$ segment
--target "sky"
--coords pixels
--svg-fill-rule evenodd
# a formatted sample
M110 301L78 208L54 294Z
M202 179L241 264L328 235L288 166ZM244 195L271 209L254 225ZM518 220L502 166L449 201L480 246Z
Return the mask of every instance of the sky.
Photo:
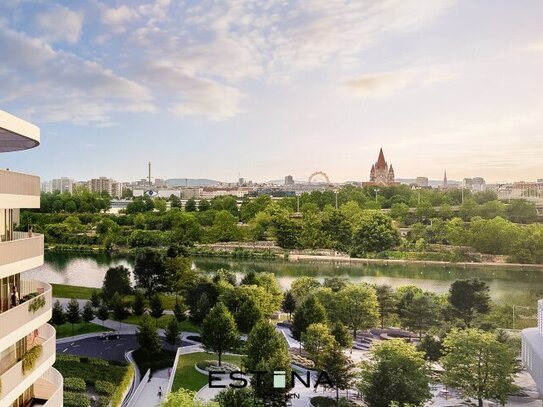
M539 0L409 0L234 0L228 1L112 0L6 0L0 3L0 108L30 121L41 127L41 144L37 149L0 155L0 166L40 175L44 180L65 176L81 180L105 175L125 182L146 177L148 160L153 163L153 176L160 178L208 178L231 182L240 176L255 181L280 179L289 174L302 181L315 171L325 171L332 182L366 181L381 146L399 178L427 177L441 180L445 169L449 179L482 176L489 182L543 179L543 3Z

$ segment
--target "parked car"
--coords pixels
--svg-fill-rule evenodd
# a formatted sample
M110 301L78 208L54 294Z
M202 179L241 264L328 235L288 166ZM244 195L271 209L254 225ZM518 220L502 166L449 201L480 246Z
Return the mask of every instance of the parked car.
M100 338L100 339L104 340L108 340L119 339L120 337L120 336L119 332L115 331L111 331L109 332L105 332L101 333Z

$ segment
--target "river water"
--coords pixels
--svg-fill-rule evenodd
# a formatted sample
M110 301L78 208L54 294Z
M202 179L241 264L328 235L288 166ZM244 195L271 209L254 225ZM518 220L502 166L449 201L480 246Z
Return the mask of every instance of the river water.
M454 267L413 265L398 265L388 266L378 265L319 263L229 259L217 258L194 258L194 267L206 272L213 272L221 268L236 272L239 276L251 270L273 272L284 289L288 288L294 279L303 276L312 276L322 281L326 277L334 276L347 278L354 282L364 281L369 283L388 284L394 287L413 284L423 289L440 293L446 291L454 280L473 277L478 277L487 282L490 287L492 297L497 300L505 300L519 303L543 297L543 271L530 270L526 271L494 267L476 268L471 269ZM101 254L46 253L44 265L24 273L25 278L33 278L53 283L94 287L101 287L106 270L111 266L123 265L132 270L133 262L129 257Z

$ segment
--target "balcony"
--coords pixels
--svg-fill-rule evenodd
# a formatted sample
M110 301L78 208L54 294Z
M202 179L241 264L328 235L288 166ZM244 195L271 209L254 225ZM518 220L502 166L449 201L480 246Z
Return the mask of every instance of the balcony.
M2 169L0 172L0 206L3 208L39 208L40 204L40 179L38 176L30 175Z
M10 344L15 342L47 322L51 318L52 298L52 287L47 283L31 280L21 280L19 289L21 298L29 294L37 294L36 296L0 314L0 350L5 348L4 344Z
M34 363L32 367L23 373L23 360L19 361L1 375L2 391L0 394L0 407L8 406L27 389L34 383L38 382L42 377L47 376L47 372L51 367L55 361L56 341L55 329L49 324L45 324L37 330L37 335L31 334L27 340L29 344L29 350L36 346L41 345L42 349L41 354ZM57 388L53 389L48 387L52 402ZM51 403L51 406L61 405Z
M34 396L35 400L44 400L45 402L40 403L34 402L32 406L55 407L61 407L63 404L63 377L56 369L51 368L34 383Z
M44 238L41 234L33 233L31 237L25 232L13 232L13 240L5 241L0 242L0 278L19 273L43 264Z

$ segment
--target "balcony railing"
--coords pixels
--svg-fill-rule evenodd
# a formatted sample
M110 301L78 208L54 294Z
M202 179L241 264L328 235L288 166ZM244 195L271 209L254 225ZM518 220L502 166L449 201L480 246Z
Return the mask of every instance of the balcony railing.
M44 255L43 254L44 248L44 239L43 235L34 233L30 236L27 232L13 232L12 240L4 241L0 242L0 267L8 264Z
M28 294L37 293L37 295L27 301L20 303L16 306L0 314L0 339L1 339L45 313L50 312L52 305L52 288L50 284L32 280L21 280L19 289L21 298ZM30 306L34 303L33 307Z
M41 370L44 375L43 365L54 356L56 351L56 335L55 330L50 324L46 324L39 328L37 337L32 338L33 346L38 345L42 345L42 352L40 356L34 363L30 370L23 374L22 360L18 362L0 376L2 387L2 391L0 400L6 397L13 401L20 394L12 394L17 387L21 387L23 391L31 385L38 378L32 379L32 373ZM25 386L20 386L23 382ZM50 365L46 367L52 367Z
M61 407L63 404L63 377L56 369L50 368L34 385L34 396L37 399L46 400L48 401L42 406L47 407Z
M35 196L40 196L40 178L37 176L20 173L7 170L0 170L0 194Z

